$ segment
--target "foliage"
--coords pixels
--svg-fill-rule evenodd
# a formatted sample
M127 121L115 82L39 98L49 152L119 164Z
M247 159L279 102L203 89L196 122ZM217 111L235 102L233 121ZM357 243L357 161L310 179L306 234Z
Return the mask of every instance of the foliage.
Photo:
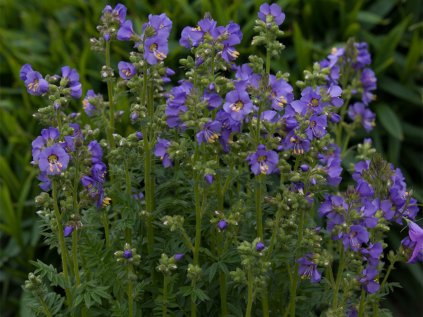
M98 70L102 63L101 57L90 51L89 38L97 35L95 18L100 16L104 3L96 1L23 1L1 0L0 7L3 18L0 22L0 185L0 236L2 247L0 258L2 293L1 303L2 313L13 315L17 311L21 292L19 287L33 268L29 260L39 257L46 252L45 261L49 263L56 255L40 244L39 239L41 232L32 199L39 190L34 182L37 172L34 168L27 167L31 157L29 144L39 132L40 128L30 114L43 102L24 93L24 86L19 80L19 70L22 64L29 63L43 73L57 73L61 65L67 64L78 69L84 90L88 90L93 83L99 83ZM275 70L282 69L290 73L293 79L301 79L303 69L310 67L312 61L322 59L334 43L341 43L351 36L368 42L374 57L374 65L378 78L378 99L371 107L377 114L378 125L371 135L378 151L386 154L389 161L402 169L411 183L415 195L421 202L423 195L422 183L423 170L420 162L423 132L420 126L422 107L421 89L422 79L421 25L417 13L421 10L419 1L326 1L279 1L288 19L284 23L288 26L283 41L287 48L273 66ZM167 65L176 69L183 52L177 43L183 26L195 24L204 12L210 12L222 25L234 19L241 25L244 35L243 44L251 42L255 16L261 2L249 1L234 1L228 6L225 1L179 1L127 1L128 10L137 27L141 25L148 13L166 12L174 22ZM402 302L418 302L420 296L414 290L422 287L423 273L418 267L408 267L403 269L397 279L404 285L405 296ZM192 186L183 187L184 181L173 179L172 182L161 182L156 192L161 196L177 187L182 199L176 206L182 210L188 206L183 197L192 197ZM210 281L218 270L227 271L234 259L230 257L209 269ZM121 47L113 47L114 64L127 53ZM161 213L166 214L173 206L169 197L159 207ZM254 52L255 48L248 45L238 47L242 57ZM93 224L103 221L88 211L84 216ZM91 250L82 250L90 259L101 246L93 244ZM123 99L118 108L129 112L129 103ZM119 132L125 135L132 131L124 123ZM395 303L400 311L410 309L409 305ZM399 237L392 235L391 239L394 246L398 245ZM105 91L105 85L98 84L92 88ZM104 259L112 266L113 258L110 254ZM115 302L116 315L123 309ZM167 250L175 250L175 245L169 245ZM408 311L406 315L411 316L415 311ZM240 297L233 301L244 302ZM122 206L125 210L131 206Z

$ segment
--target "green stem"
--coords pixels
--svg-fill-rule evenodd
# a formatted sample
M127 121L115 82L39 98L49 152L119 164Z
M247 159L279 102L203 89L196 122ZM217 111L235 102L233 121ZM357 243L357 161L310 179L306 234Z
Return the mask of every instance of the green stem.
M225 272L220 271L219 274L220 291L221 309L221 315L222 317L226 317L228 315L227 300L227 291L226 282L227 284L226 275L223 273Z
M183 229L181 230L180 231L182 236L184 241L183 241L186 246L190 251L190 252L194 252L194 246L193 246L189 237L184 229Z
M128 264L128 286L127 293L128 299L129 317L133 317L133 308L134 304L133 291L133 286L131 278L132 272L132 264Z
M110 78L108 78L107 81L107 86L109 105L109 125L107 131L107 135L109 146L111 149L115 149L115 144L113 136L114 130L114 111L113 90L112 83ZM106 57L105 55L107 69L111 67L110 54L110 41L106 41L106 47L105 51Z
M228 316L227 297L227 284L226 275L221 270L219 273L220 302L221 300L221 316L224 317ZM224 208L224 193L221 187L221 180L218 174L216 181L216 186L218 205L218 210L223 212ZM219 256L223 253L222 246L222 241L224 235L220 234L216 237L218 238L217 247L217 252ZM219 158L217 156L215 161L219 162Z
M260 239L262 241L264 240L263 225L263 220L262 203L263 179L263 175L260 175L256 177L255 202L256 212L257 231L257 235Z
M397 261L392 261L389 266L387 271L381 284L380 290L383 290L388 278L390 274L393 269L396 262Z
M147 124L145 124L143 129L144 141L144 175L145 191L146 197L145 197L147 216L147 244L148 254L152 255L154 246L154 228L152 223L154 218L153 216L154 204L154 181L152 167L152 144L153 140L151 126L154 118L153 107L153 101L150 95L148 86L147 65L144 65L143 74L143 85L140 98L142 105L146 107L147 111Z
M289 305L290 311L290 315L291 317L295 317L296 303L296 294L299 275L298 276L298 271L299 265L297 261L295 261L294 270L292 274L292 278L290 290L290 301ZM301 245L303 237L304 224L305 218L305 211L303 208L301 211L300 218L298 238L295 251L295 257L293 258L296 258L296 252Z
M57 184L56 180L53 180L52 185L52 196L54 207L54 213L56 218L58 234L59 244L61 256L62 264L62 268L64 276L66 283L70 283L67 264L67 251L65 243L62 222L62 217L59 208L58 203L57 188ZM72 300L70 291L68 287L65 287L66 298L68 307L70 308L72 304Z
M168 292L169 276L166 274L164 274L163 289L163 312L162 316L165 317L167 316L167 306L168 296Z
M131 191L132 187L128 164L127 160L124 161L125 173L125 183L127 198L130 199L131 197ZM130 244L132 240L132 232L131 228L126 228L125 231L125 238L126 242Z
M193 262L194 265L199 265L199 253L201 241L201 226L202 218L200 200L200 188L198 176L196 174L194 182L195 209L196 215L195 236ZM196 316L196 308L197 310L195 299L193 295L191 297L191 316L194 317ZM196 283L194 279L192 283L194 289Z
M271 57L269 48L267 48L266 55L266 74L270 74L270 67Z
M80 280L79 269L77 253L78 243L78 234L76 230L75 229L72 233L72 256L74 272L76 282L76 286L79 286L80 284Z
M245 317L251 317L252 308L253 300L253 282L252 269L250 268L249 267L247 275L248 289L247 302L247 306L246 310Z
M39 301L40 301L44 311L44 314L48 317L53 317L52 313L51 313L49 308L48 306L41 295L38 295Z
M361 292L359 308L358 316L361 317L363 317L364 312L365 308L365 300L366 294L364 288L362 288Z
M108 215L106 209L105 210L103 213L102 218L104 230L106 244L106 248L110 248L111 244L110 243L109 223Z
M340 244L340 247L341 251L338 269L333 296L332 308L335 309L337 308L338 302L338 298L339 290L342 279L343 272L345 267L345 254L344 249L342 244Z

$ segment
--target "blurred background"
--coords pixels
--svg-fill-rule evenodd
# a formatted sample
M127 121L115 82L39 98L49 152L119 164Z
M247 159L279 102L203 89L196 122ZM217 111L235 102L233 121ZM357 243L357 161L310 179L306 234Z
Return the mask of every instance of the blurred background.
M23 297L21 286L33 267L29 261L39 258L48 263L56 263L57 255L42 244L33 199L40 191L37 184L36 171L30 166L32 141L42 128L33 119L32 114L43 103L42 98L30 96L19 78L21 64L28 63L44 75L59 73L61 66L68 65L77 69L81 77L84 93L91 88L101 89L99 71L103 63L103 56L90 50L89 39L98 35L95 27L106 3L114 6L117 1L79 0L0 0L0 308L1 316L27 316L28 312L22 307ZM340 45L352 37L359 41L368 41L373 58L372 66L378 78L377 100L370 106L377 115L377 126L370 135L377 149L391 162L402 169L413 194L419 201L423 202L423 101L423 56L423 6L421 0L308 0L277 1L287 15L282 27L286 34L282 40L287 47L272 66L274 71L280 70L291 73L291 84L302 76L302 70L325 57L333 46ZM134 29L139 32L149 13L156 14L164 12L173 20L169 57L165 61L170 68L179 69L179 59L188 53L178 42L182 28L187 25L193 26L208 11L221 26L232 20L241 25L244 36L242 44L237 47L241 54L239 63L247 61L247 56L256 50L250 45L255 20L262 1L242 0L229 1L223 0L149 0L121 0L128 8L128 17L134 21ZM401 282L402 288L397 288L384 305L390 308L394 316L420 316L423 311L423 266L403 264L393 272L391 282ZM113 64L127 58L130 45L113 45ZM389 236L390 243L395 249L406 232ZM75 112L81 110L80 101L73 104ZM360 141L365 134L355 136ZM400 232L400 226L395 231Z

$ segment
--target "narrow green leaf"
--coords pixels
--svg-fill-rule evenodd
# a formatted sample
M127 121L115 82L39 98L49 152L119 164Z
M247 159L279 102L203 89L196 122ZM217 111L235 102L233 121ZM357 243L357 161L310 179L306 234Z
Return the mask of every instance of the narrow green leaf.
M376 55L374 63L375 67L376 68L384 63L388 59L393 57L394 52L400 41L410 21L409 17L405 19L393 29L385 36L383 37L382 46L375 47L376 51Z
M301 69L306 69L308 65L309 67L310 65L310 49L306 39L303 37L301 29L297 22L294 22L293 31L293 38L294 46L298 63L298 68Z
M414 105L418 106L423 107L423 103L421 98L418 93L413 90L409 87L402 84L394 80L393 80L386 77L378 83L378 86L387 93L404 100Z
M377 115L377 118L381 123L388 133L394 137L399 140L403 140L404 136L403 137L403 132L400 120L396 114L392 109L392 108L387 105L383 104L378 104L380 105L375 106Z

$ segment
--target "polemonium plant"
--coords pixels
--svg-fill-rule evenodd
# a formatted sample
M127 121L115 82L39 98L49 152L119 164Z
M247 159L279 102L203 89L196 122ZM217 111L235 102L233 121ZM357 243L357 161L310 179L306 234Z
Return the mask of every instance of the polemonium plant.
M92 48L103 56L104 64L99 71L106 88L106 95L81 86L78 70L63 66L59 75L44 76L27 64L22 66L20 76L29 94L46 98L45 106L34 115L46 127L32 143L32 165L38 170L41 193L36 199L46 243L60 255L60 268L37 261L25 284L33 313L42 316L307 316L377 316L385 311L379 305L393 288L388 279L397 262L415 263L423 260L423 229L419 226L418 205L400 170L388 162L374 150L370 139L350 145L356 130L370 131L376 125L371 103L375 97L377 82L366 43L350 40L345 46L333 48L328 56L304 72L304 79L293 84L286 73L273 67L272 59L283 58L283 45L279 40L283 34L285 15L278 4L261 5L255 24L253 43L243 43L241 28L235 21L222 26L207 13L196 25L183 28L179 43L187 55L181 62L179 81L170 79L176 73L166 66L172 22L166 14L149 15L139 30L128 18L125 5L105 6L100 19L98 38L91 38ZM398 249L389 246L385 239L389 230L401 230L401 226L409 228ZM123 61L115 61L111 56L111 46L122 46L122 41L131 43L132 50ZM253 44L257 53L248 57L248 63L239 64L237 46ZM129 99L130 107L122 113L121 98ZM70 104L80 107L78 112L71 112ZM123 129L124 122L132 125Z

